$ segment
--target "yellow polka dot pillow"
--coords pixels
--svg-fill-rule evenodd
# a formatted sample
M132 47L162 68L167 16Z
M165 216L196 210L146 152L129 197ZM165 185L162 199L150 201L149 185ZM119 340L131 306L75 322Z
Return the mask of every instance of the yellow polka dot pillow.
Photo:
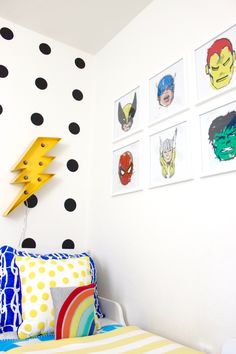
M22 290L22 317L23 321L18 329L18 335L20 339L24 339L44 333L49 333L54 331L54 314L53 303L51 295L50 288L70 286L81 286L91 284L90 262L87 256L83 257L57 260L45 260L29 257L24 257L16 256L16 263L19 268Z

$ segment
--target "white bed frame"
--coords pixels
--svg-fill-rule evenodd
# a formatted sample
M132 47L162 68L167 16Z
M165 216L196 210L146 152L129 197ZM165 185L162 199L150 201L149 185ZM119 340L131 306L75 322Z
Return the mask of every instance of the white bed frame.
M108 323L117 323L125 326L126 324L124 317L123 311L119 303L116 302L112 300L102 297L99 296L99 300L101 307L102 311L105 315L104 323L107 320Z

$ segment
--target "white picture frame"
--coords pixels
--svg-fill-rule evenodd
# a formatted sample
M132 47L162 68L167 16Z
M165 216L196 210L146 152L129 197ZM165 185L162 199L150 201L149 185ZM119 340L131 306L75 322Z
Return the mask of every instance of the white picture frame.
M149 125L152 125L183 111L187 109L186 79L186 74L185 61L183 57L169 66L165 68L149 79Z
M229 172L236 170L236 101L234 101L210 110L199 115L200 122L201 152L201 177L209 176Z
M113 142L116 142L124 138L126 138L136 133L141 130L140 115L140 87L138 86L121 97L115 101L114 105L113 128Z
M236 87L236 77L235 68L236 62L235 58L236 42L236 24L235 24L198 47L194 51L194 57L196 89L196 103L199 104L225 92Z
M112 153L112 196L120 195L122 194L129 193L141 190L141 143L140 138L127 144L121 147L114 149Z
M157 130L149 135L150 165L150 171L149 188L152 188L171 184L192 179L192 173L190 139L190 130L188 120L183 120L173 125L161 130Z

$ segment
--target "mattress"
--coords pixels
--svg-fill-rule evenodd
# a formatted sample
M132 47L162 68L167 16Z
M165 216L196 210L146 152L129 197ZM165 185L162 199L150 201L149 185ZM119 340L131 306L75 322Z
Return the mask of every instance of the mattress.
M173 354L201 354L201 352L194 350L159 336L143 330L135 326L128 326L115 329L106 333L97 334L88 337L72 338L60 340L51 340L16 348L9 351L9 354L76 354L91 354L89 353L98 354L118 354L125 353L140 354L144 353L151 354L162 354L166 353Z

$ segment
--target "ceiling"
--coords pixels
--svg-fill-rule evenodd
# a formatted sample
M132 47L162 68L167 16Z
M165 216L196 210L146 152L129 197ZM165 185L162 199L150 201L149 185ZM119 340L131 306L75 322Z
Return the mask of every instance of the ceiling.
M95 54L101 49L124 27L148 5L154 0L58 0L0 0L0 17L4 18L17 24L82 50L91 54Z

